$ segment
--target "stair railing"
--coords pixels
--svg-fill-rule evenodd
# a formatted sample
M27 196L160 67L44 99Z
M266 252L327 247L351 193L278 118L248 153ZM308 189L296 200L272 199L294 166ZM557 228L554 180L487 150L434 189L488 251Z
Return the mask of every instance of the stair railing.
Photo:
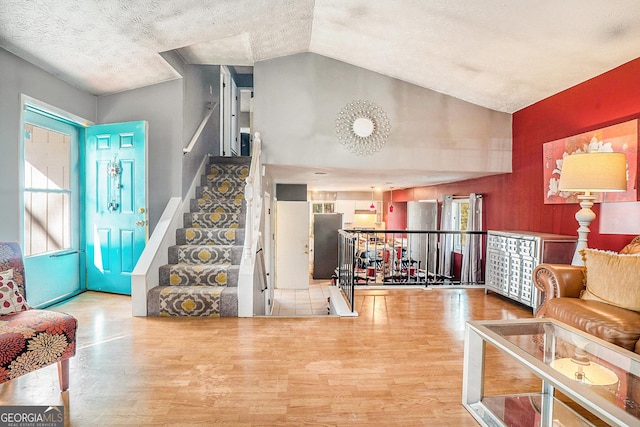
M201 134L212 115L213 112L219 104L217 103L214 104L210 103L207 108L209 110L201 122L199 126L190 141L187 147L183 148L183 154L190 153L195 145L199 139Z
M347 300L354 285L421 285L428 286L447 285L484 286L484 277L482 273L482 254L486 253L486 231L418 230L381 230L354 229L340 231L340 242L338 280ZM475 245L476 262L471 262L471 257L465 260L462 252L454 250L454 246L466 246Z
M260 133L256 131L252 144L252 150L251 154L252 158L248 177L246 178L245 195L246 206L245 245L243 253L243 257L251 257L251 247L257 232L259 228L254 226L259 223L262 205L261 188L261 175L260 171L261 141Z
M252 158L248 177L246 178L245 193L246 210L245 233L245 240L239 276L238 291L238 317L252 317L254 313L254 287L257 286L261 290L266 287L266 276L259 273L256 267L256 256L258 249L259 233L262 208L261 140L260 133L256 132L253 137L251 154ZM254 277L256 274L263 277Z

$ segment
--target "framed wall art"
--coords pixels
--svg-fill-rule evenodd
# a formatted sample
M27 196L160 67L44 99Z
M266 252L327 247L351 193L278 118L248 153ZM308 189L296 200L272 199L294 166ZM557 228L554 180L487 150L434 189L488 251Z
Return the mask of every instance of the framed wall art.
M543 144L544 204L577 203L577 193L558 191L558 183L562 169L563 158L570 155L597 151L602 152L621 152L626 154L627 162L627 192L595 193L596 198L595 202L614 202L637 201L637 192L635 187L637 171L638 119L629 121L568 137L549 142Z

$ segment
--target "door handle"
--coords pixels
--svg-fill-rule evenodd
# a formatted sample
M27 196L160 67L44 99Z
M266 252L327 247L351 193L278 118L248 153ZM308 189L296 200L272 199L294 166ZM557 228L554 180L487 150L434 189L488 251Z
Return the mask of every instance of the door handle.
M75 254L82 252L84 251L82 250L72 250L66 252L58 253L50 255L50 257L62 257Z
M134 223L138 226L146 226L148 223L148 221L146 220L141 220Z

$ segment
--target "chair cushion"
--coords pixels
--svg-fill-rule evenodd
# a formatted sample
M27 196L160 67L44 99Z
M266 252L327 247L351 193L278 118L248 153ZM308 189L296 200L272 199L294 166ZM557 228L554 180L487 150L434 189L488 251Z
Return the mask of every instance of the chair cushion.
M54 311L33 309L0 317L0 379L0 383L13 379L37 369L74 356L76 351L76 344L75 340L77 325L76 319L70 315Z
M6 279L2 276L0 276L0 315L4 315L27 310L30 308L20 290L18 286L14 283L13 279Z
M554 298L548 301L544 317L552 318L631 351L636 351L636 344L640 338L640 313L617 307L601 302L576 298Z

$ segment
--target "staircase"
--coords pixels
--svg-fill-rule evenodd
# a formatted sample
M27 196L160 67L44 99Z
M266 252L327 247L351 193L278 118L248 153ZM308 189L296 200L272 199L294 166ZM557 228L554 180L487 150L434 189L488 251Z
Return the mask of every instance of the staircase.
M176 231L176 245L169 247L168 264L160 267L159 285L149 290L147 301L147 316L208 317L238 317L238 303L237 286L244 241L245 206L244 197L245 180L248 175L251 159L247 157L212 157L207 172L201 179L201 185L196 190L196 198L190 201L190 212L184 215L183 228Z

